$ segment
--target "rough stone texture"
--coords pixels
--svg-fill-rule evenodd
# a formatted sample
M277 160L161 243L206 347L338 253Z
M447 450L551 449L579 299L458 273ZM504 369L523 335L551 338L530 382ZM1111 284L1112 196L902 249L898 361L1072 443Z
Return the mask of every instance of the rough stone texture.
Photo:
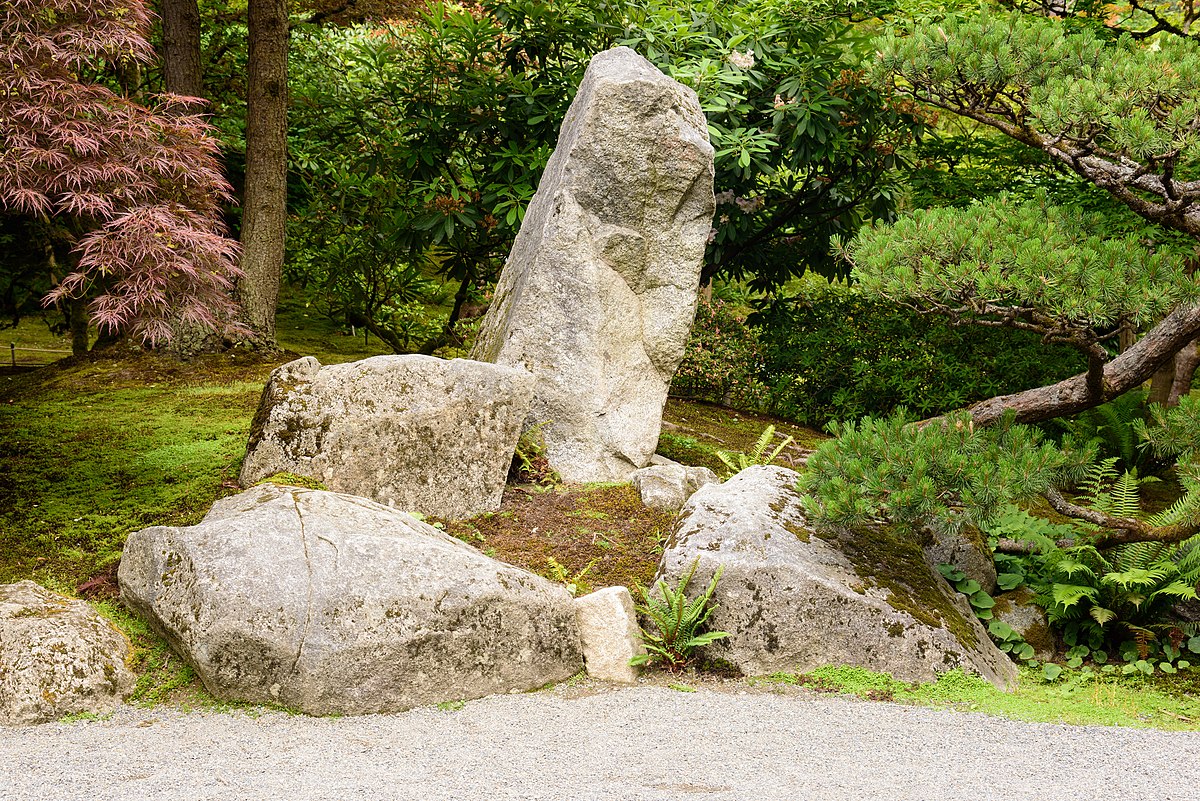
M585 668L589 676L603 680L628 683L635 682L639 671L628 663L632 658L645 653L632 596L626 587L609 587L576 599L575 606L583 651Z
M678 511L695 491L710 483L716 483L719 479L713 471L705 467L691 467L672 463L670 464L654 465L635 471L632 477L632 484L639 493L643 504L648 507L665 511Z
M1001 688L1015 684L1016 666L994 646L968 607L926 563L918 543L897 540L878 531L844 532L826 541L807 525L794 486L799 475L781 467L754 466L722 484L710 484L694 494L681 513L674 536L660 563L659 576L673 586L696 559L699 564L689 589L694 594L706 586L719 565L725 569L713 599L720 606L710 619L710 627L732 635L709 646L709 654L730 661L748 675L810 669L829 664L857 665L907 681L927 681L955 667L979 674Z
M996 604L992 610L994 619L1006 623L1022 636L1034 649L1036 659L1043 661L1054 659L1059 648L1059 642L1050 625L1044 610L1034 604L1034 593L1026 587L1021 587L1015 590L997 595L995 599Z
M123 600L147 619L195 667L206 687L220 699L280 703L313 714L359 714L402 710L419 705L537 687L572 676L583 667L573 600L564 588L535 575L488 558L471 547L414 518L365 499L330 492L264 485L218 502L199 525L183 528L153 527L134 533L128 540L118 573Z
M997 574L994 557L982 533L977 529L968 529L958 535L929 530L925 532L924 552L930 565L936 569L939 564L951 564L963 571L965 575L979 583L982 589L990 594L995 592L997 585Z
M708 141L706 121L693 91L666 77L629 48L618 48L595 55L564 121L558 143L530 205L481 327L472 358L527 368L537 377L535 400L525 426L542 423L550 463L567 482L626 480L632 471L647 464L656 447L668 386L683 355L696 307L699 273L714 210L713 150Z
M19 724L46 722L69 714L110 712L132 691L136 678L126 663L132 649L126 637L85 603L50 592L31 581L0 585L0 723Z
M522 369L457 359L448 361L428 356L377 356L353 363L325 366L309 356L278 367L270 377L253 424L240 478L244 487L275 473L285 472L316 479L332 490L363 496L402 510L457 520L499 508L506 475L532 397L533 377Z

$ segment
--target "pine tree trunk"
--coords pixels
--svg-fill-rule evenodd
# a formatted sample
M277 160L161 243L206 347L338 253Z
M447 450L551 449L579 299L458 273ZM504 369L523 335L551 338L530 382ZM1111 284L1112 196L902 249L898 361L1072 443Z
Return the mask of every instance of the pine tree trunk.
M269 348L275 346L275 312L282 272L284 253L286 216L287 124L287 55L288 27L287 6L285 0L248 0L249 55L244 208L241 238L243 248L242 269L245 274L240 283L238 293L248 323L260 345Z
M1012 413L1015 422L1032 423L1082 411L1113 399L1139 386L1200 336L1200 308L1185 306L1174 311L1126 351L1104 365L1098 394L1094 391L1096 382L1084 373L1051 385L990 399L971 406L969 410L976 425L992 425L1005 418L1006 413Z
M165 88L167 92L188 97L203 97L201 54L201 23L198 0L160 0L159 7L163 37L162 54Z
M1174 361L1174 381L1166 403L1170 406L1176 406L1182 397L1190 392L1197 368L1200 364L1200 342L1193 340L1190 344L1177 354Z

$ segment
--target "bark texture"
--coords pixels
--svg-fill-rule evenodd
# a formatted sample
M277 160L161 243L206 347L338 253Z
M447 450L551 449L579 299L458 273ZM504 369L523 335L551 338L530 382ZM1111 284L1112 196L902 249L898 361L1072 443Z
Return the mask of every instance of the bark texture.
M198 0L161 0L159 7L163 35L162 54L165 90L169 93L190 97L203 97L201 57L201 24Z
M1103 404L1136 387L1152 377L1164 365L1200 334L1200 307L1184 307L1174 311L1129 349L1104 365L1098 393L1089 387L1088 374L1084 373L1051 385L986 400L969 408L976 425L988 425L998 421L1010 409L1015 415L1016 422L1030 423L1074 413Z
M284 254L286 213L287 127L287 53L288 31L287 5L283 0L250 0L248 5L249 39L247 128L246 133L246 167L243 222L241 234L243 278L239 285L239 296L248 324L262 345L274 346L275 314Z

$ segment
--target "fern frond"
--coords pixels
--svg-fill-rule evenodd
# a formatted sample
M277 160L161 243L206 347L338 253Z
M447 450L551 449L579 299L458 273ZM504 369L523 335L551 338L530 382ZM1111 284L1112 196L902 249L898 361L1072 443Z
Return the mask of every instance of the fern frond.
M1136 471L1127 470L1118 477L1109 493L1107 513L1115 517L1132 518L1140 517L1141 508L1139 488L1141 481L1137 478Z

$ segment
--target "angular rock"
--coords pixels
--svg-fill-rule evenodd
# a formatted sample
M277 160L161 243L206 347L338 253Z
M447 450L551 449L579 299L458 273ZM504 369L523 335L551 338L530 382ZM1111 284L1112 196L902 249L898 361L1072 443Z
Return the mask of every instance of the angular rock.
M245 487L274 473L289 473L317 480L332 490L363 496L402 510L459 520L499 508L508 468L532 397L533 377L522 369L457 359L448 361L428 356L377 356L353 363L324 366L310 356L283 365L272 372L253 423L240 479Z
M534 688L572 676L583 667L573 600L564 588L528 572L501 563L413 517L362 498L322 491L263 485L217 503L200 524L186 528L152 527L132 534L126 545L118 576L123 600L152 624L197 671L207 688L220 699L280 703L313 714L360 714L403 710L420 705Z
M0 585L0 724L21 724L47 722L69 714L110 712L133 690L136 678L127 665L132 650L125 636L84 602L50 592L31 581Z
M1053 660L1056 656L1059 646L1058 638L1050 626L1045 611L1034 603L1034 593L1026 587L1019 588L996 596L993 610L993 619L1007 624L1023 637L1034 650L1034 658L1041 661Z
M583 652L585 668L589 676L606 681L629 683L635 682L639 671L628 663L632 658L645 653L632 596L626 587L609 587L576 599L575 605Z
M629 48L616 48L594 56L564 121L556 148L528 210L478 335L471 358L527 368L536 376L535 400L525 426L542 423L550 464L568 482L626 480L632 471L647 464L656 447L668 386L681 359L695 312L700 269L714 211L713 150L708 141L706 120L693 91L670 79Z
M749 675L810 670L823 665L853 664L909 681L928 681L956 667L981 676L1002 688L1015 684L1016 666L996 648L969 608L927 564L918 543L899 540L878 531L845 532L826 540L807 525L794 485L799 475L781 467L752 466L721 484L711 484L695 493L681 512L675 534L662 559L658 575L674 587L693 562L699 562L688 593L700 592L720 565L725 568L713 598L719 606L709 620L710 628L731 634L708 647L710 655L727 660Z
M923 547L927 562L936 569L940 564L950 564L962 571L968 578L973 579L989 594L994 593L997 586L997 573L993 554L983 534L977 528L968 528L957 534L938 532L931 529L924 532L925 540Z
M658 464L635 471L632 476L632 484L639 493L643 504L650 508L666 511L678 511L695 491L710 483L716 483L719 479L713 471L705 467L691 467L673 463Z

